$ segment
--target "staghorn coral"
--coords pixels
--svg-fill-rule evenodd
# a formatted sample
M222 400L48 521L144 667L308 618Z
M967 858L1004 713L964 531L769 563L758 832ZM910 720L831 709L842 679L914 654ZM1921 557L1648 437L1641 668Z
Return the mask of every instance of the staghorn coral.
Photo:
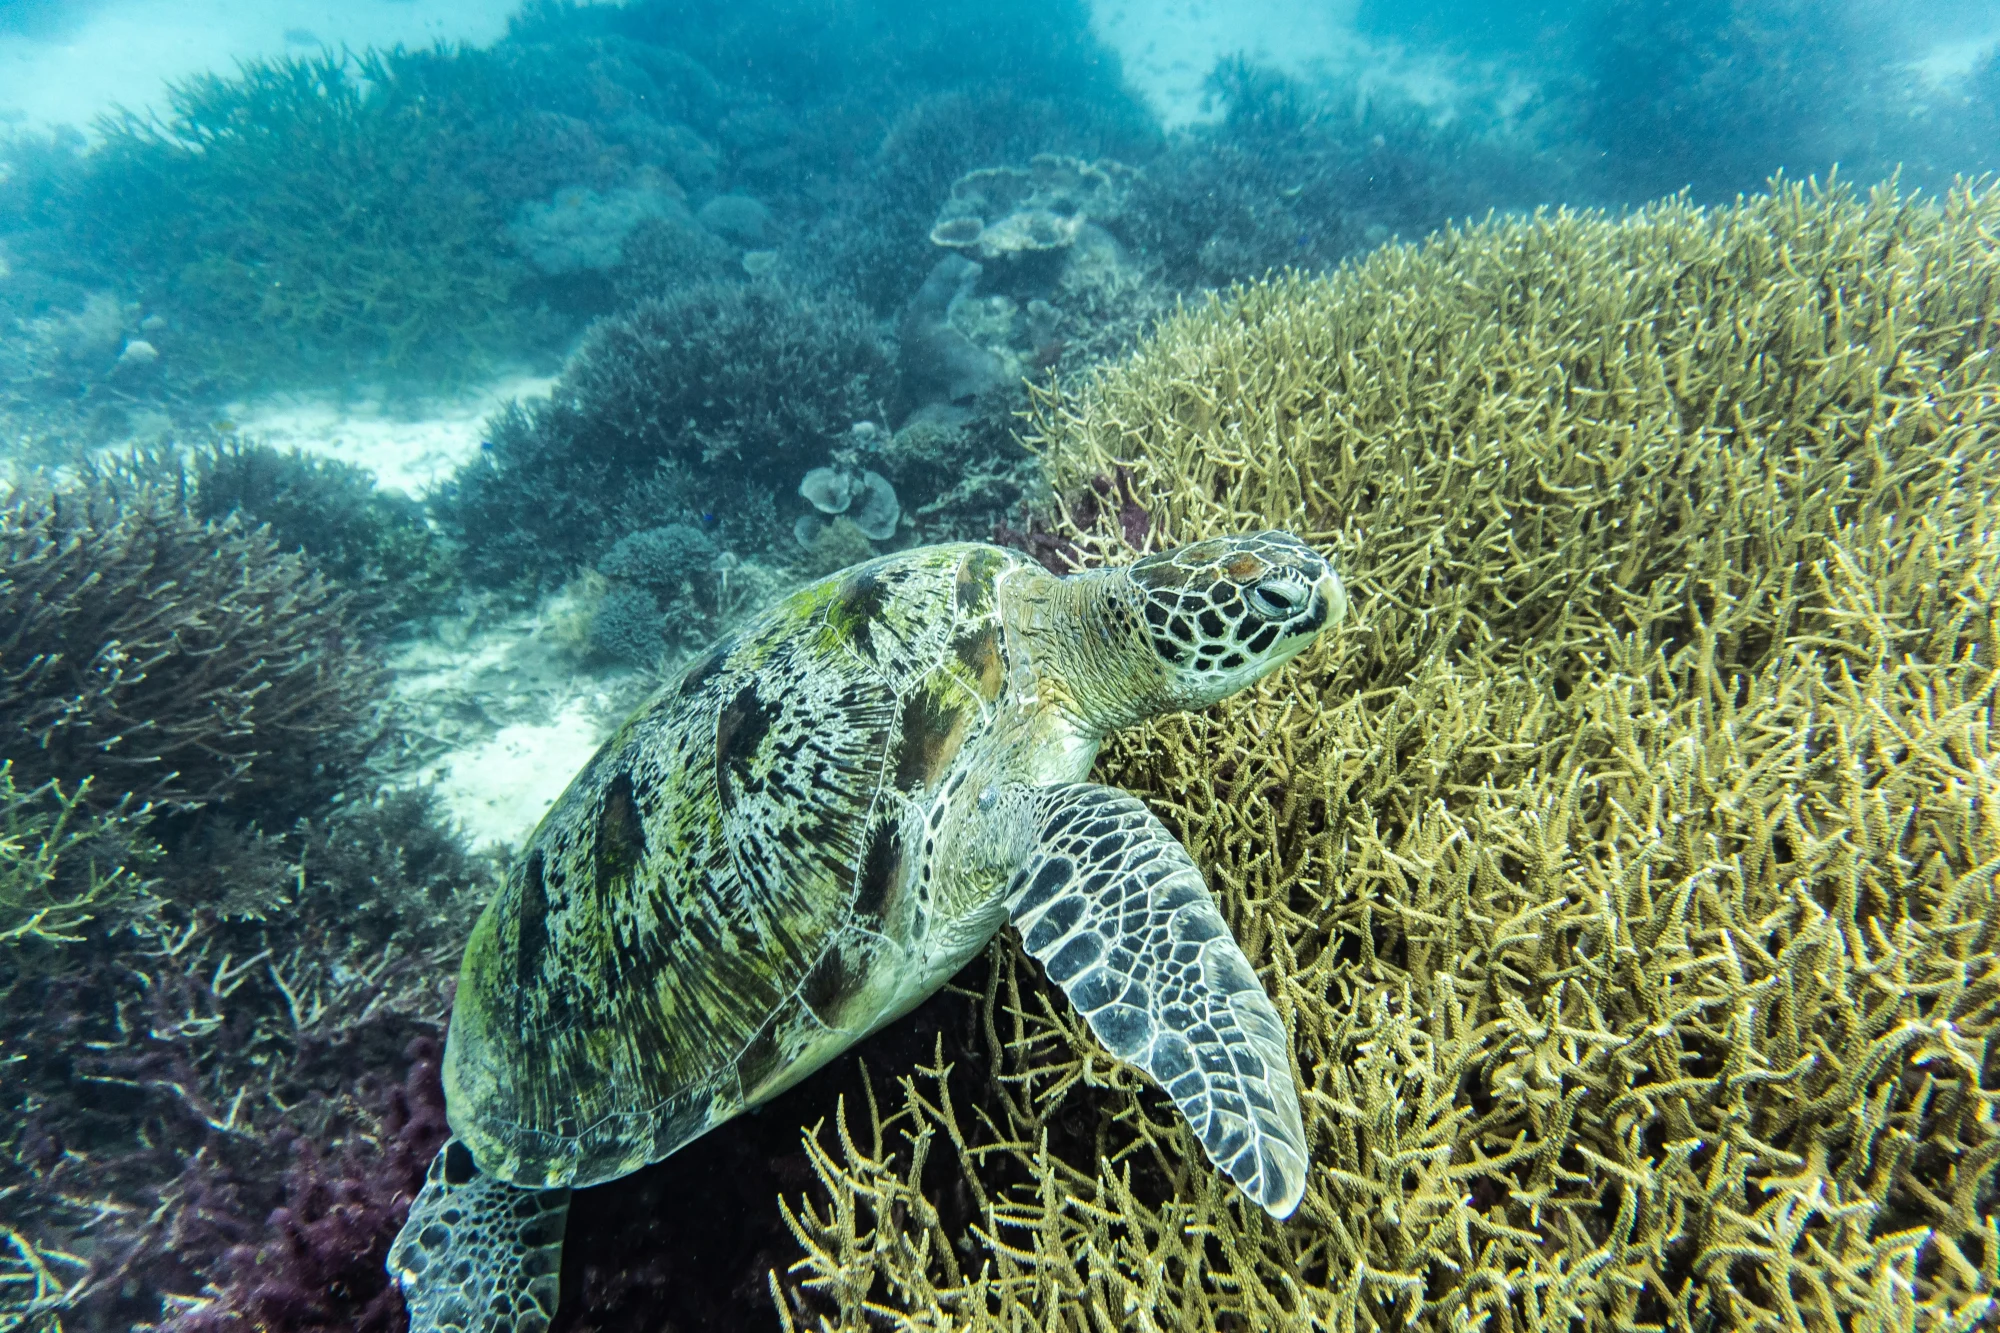
M525 343L523 317L508 308L519 275L498 244L502 221L481 181L467 179L457 157L505 96L494 56L439 48L249 61L232 78L200 73L170 87L165 117L107 116L70 224L93 260L185 314L196 359L231 382L296 382L328 367L409 376L458 370L471 360L515 349Z
M1317 279L1287 278L1240 290L1169 322L1140 354L1079 389L1039 399L1036 429L1063 506L1056 531L1087 559L1124 553L1128 526L1093 481L1128 476L1149 545L1266 524L1290 525L1338 550L1361 615L1290 671L1204 715L1164 719L1106 747L1103 779L1142 792L1197 856L1293 1033L1315 1166L1301 1212L1279 1225L1231 1196L1159 1093L1103 1054L1007 936L995 944L981 1011L986 1049L909 1074L887 1106L808 1141L820 1187L786 1210L804 1255L773 1287L788 1328L1970 1328L1992 1318L2000 1279L2000 926L1993 590L2000 578L1997 194L1962 190L1939 202L1778 184L1771 195L1712 212L1675 199L1623 220L1561 212L1452 230Z
M0 943L7 955L0 963L0 986L41 949L78 942L94 918L107 913L115 915L145 896L145 882L139 871L153 859L154 850L136 834L144 815L121 806L97 816L91 813L88 778L68 790L54 779L33 791L20 791L14 782L12 761L0 761Z
M0 508L0 756L13 761L17 783L92 777L92 800L115 802L128 795L163 806L196 806L242 793L253 778L283 779L287 811L304 807L314 792L329 792L350 774L367 749L376 668L361 652L345 622L344 602L296 557L280 554L265 531L197 521L170 489L100 477L70 490L22 486Z
M442 523L464 546L467 571L476 582L505 586L599 560L626 533L674 521L713 525L711 535L739 550L775 549L779 538L773 494L794 485L805 466L858 419L873 416L892 387L889 360L877 331L856 302L837 296L817 297L769 282L744 285L704 283L640 305L595 327L548 398L509 406L490 423L492 445L444 486L436 502Z
M0 1227L5 1239L6 1254L0 1258L0 1329L9 1333L35 1326L73 1300L82 1288L87 1262L75 1255L41 1248L12 1228Z
M371 1268L366 1245L392 1234L442 1125L434 1052L451 996L448 967L490 882L491 866L467 853L424 793L401 793L301 822L285 835L217 835L213 815L202 839L174 834L172 818L150 826L168 843L140 902L93 901L94 920L48 966L0 968L0 1004L10 1016L0 1131L0 1212L66 1285L59 1294L37 1277L34 1299L50 1303L73 1330L122 1329L187 1313L194 1327L350 1327L365 1306L388 1318L378 1252ZM32 1275L0 1254L0 1325ZM385 1084L408 1065L401 1094Z

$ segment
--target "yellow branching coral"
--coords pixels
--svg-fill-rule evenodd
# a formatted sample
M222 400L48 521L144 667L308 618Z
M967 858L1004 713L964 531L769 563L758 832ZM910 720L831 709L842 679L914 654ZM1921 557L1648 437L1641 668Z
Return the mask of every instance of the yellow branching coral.
M40 1326L61 1333L60 1311L82 1290L89 1262L75 1255L38 1247L11 1227L0 1226L0 1333L11 1333Z
M864 1130L814 1140L821 1190L787 1212L805 1255L777 1285L788 1322L842 1329L1971 1329L2000 1312L2000 892L2000 764L1991 730L2000 648L2000 193L1966 188L1938 201L1785 185L1716 211L1673 200L1625 219L1563 213L1491 221L1381 251L1326 278L1277 277L1170 320L1131 360L1038 405L1039 444L1064 505L1061 534L1087 557L1123 558L1130 526L1093 499L1113 478L1147 510L1154 545L1263 526L1288 526L1338 552L1359 615L1296 667L1206 714L1163 719L1108 748L1100 779L1142 793L1195 852L1290 1028L1303 1086L1313 1177L1298 1216L1279 1225L1231 1194L1162 1097L1101 1052L1008 938L994 945L984 1001L989 1067L917 1070Z
M0 963L0 989L32 947L75 943L95 916L124 907L144 893L144 883L133 865L151 860L151 851L137 835L145 811L131 812L129 802L105 814L94 814L88 806L89 778L65 791L61 783L53 780L30 792L18 790L10 762L0 760L0 948L6 951L6 963Z

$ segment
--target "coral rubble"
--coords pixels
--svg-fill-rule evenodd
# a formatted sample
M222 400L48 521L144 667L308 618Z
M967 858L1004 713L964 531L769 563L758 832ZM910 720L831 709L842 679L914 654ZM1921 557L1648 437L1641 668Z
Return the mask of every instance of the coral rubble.
M1039 446L1064 503L1057 531L1086 560L1265 524L1296 528L1337 551L1360 614L1292 670L1210 713L1156 722L1107 747L1102 778L1143 793L1200 860L1293 1033L1314 1167L1304 1207L1283 1225L1234 1199L1161 1095L1103 1053L1008 938L995 943L983 1002L984 1052L902 1077L899 1096L808 1140L819 1185L787 1208L804 1256L778 1281L786 1327L1133 1328L1968 1328L1992 1318L2000 1279L2000 903L1995 900L2000 764L1993 742L2000 515L1997 193L1965 190L1938 201L1786 185L1713 212L1673 200L1624 219L1557 212L1454 229L1321 278L1281 277L1170 319L1138 354L1085 385L1038 399ZM1140 526L1103 498L1117 476L1143 510Z

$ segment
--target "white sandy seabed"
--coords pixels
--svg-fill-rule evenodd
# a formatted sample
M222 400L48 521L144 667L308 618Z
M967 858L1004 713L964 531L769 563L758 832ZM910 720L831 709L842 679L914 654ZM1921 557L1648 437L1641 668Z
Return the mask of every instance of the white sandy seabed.
M442 622L432 635L398 645L392 656L392 697L411 748L398 776L402 782L431 786L475 847L519 844L632 703L637 682L629 675L602 676L583 670L569 638L558 632L565 608L559 599L525 613L497 617L475 613ZM338 460L370 471L384 489L420 497L479 453L486 420L509 400L548 393L550 379L517 374L403 415L369 399L287 394L234 404L226 414L244 438Z

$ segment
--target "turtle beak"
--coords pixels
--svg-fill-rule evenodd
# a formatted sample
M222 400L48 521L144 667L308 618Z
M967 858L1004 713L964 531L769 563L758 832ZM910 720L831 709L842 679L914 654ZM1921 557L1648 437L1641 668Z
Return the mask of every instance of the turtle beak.
M1344 620L1349 610L1349 604L1343 583L1329 566L1313 585L1314 596L1308 615L1317 630L1336 626Z

